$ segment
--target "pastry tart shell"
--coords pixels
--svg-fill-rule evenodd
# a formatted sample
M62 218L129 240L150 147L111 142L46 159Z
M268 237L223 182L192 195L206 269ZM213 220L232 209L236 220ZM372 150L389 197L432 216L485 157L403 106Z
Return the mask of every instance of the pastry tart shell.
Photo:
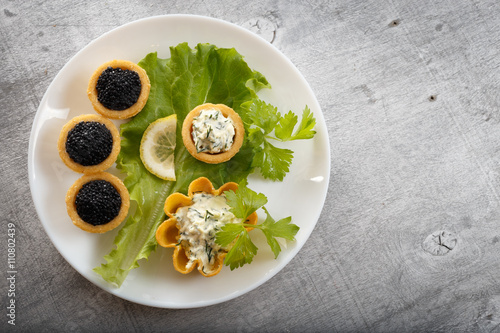
M189 260L186 251L179 242L179 229L177 225L177 220L174 214L179 208L192 205L193 203L192 198L195 193L203 192L214 195L221 195L226 191L232 190L234 191L238 188L238 184L233 182L229 182L223 185L219 189L215 189L210 181L204 176L192 181L188 189L188 197L178 192L170 195L165 201L164 210L167 215L168 219L159 226L156 232L156 238L160 246L168 248L174 248L173 259L174 269L181 273L186 274L190 273L196 267L201 274L206 277L210 277L218 274L222 270L224 258L228 254L223 251L217 253L212 271L207 272L203 271L201 260L196 260L198 261L187 269L187 265ZM258 218L257 213L253 212L250 216L247 217L246 223L256 225ZM249 231L253 228L245 228Z
M97 174L84 175L77 180L69 189L65 197L67 211L74 225L85 231L92 233L104 233L113 229L120 225L126 217L129 211L130 203L129 192L121 180L117 177L107 172L95 173ZM76 197L83 185L94 180L104 180L112 184L113 186L119 193L121 198L121 205L120 210L117 216L106 224L98 225L93 225L84 221L78 214L77 212L75 203Z
M87 94L96 112L97 112L105 117L113 119L127 119L133 117L141 111L147 102L149 95L151 86L150 81L146 72L142 67L130 61L124 60L113 60L103 64L97 68L91 77L88 85ZM120 68L123 70L135 71L139 76L141 84L141 92L137 101L130 107L124 110L113 110L106 107L98 101L97 89L96 88L97 82L102 72L109 67L116 68Z
M120 144L121 140L119 132L114 123L108 119L102 116L94 114L83 114L85 115L76 116L63 126L59 136L57 145L60 157L66 166L76 172L88 174L100 172L105 170L112 166L115 162L120 151ZM69 131L81 122L98 122L105 125L112 135L112 149L110 155L105 160L100 163L95 165L85 166L74 161L67 152L66 147L66 143Z
M228 161L239 151L243 143L244 137L244 132L245 132L243 123L239 115L231 108L223 104L216 104L206 103L196 107L188 113L183 123L182 130L182 137L184 145L190 154L195 158L206 163L212 164L216 164ZM230 118L233 122L235 133L233 143L230 149L224 152L216 153L213 154L205 152L198 152L192 137L192 125L194 118L198 116L203 109L215 109L220 111L226 118Z

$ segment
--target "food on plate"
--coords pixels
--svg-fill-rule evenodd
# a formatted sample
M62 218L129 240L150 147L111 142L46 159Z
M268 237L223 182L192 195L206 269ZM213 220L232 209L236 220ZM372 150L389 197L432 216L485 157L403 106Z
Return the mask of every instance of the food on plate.
M230 211L231 207L227 203L224 191L237 190L238 184L231 182L226 183L216 190L208 179L203 176L190 183L188 190L188 196L178 193L171 194L167 199L164 206L164 210L169 219L162 223L156 231L156 238L159 245L169 248L175 248L173 255L174 268L179 272L185 274L189 273L196 267L201 274L206 277L214 276L221 271L224 259L233 244L231 243L221 247L216 241L216 234L225 225L229 223L241 223L243 219L237 218ZM257 213L253 212L246 218L245 223L252 225L257 223Z
M159 119L149 124L142 137L140 147L140 157L147 170L158 177L165 180L176 181L175 173L174 154L176 143L176 138L177 116L174 114L169 116Z
M136 64L132 62L124 60L113 60L103 64L96 69L90 80L88 85L87 94L95 110L103 116L114 119L126 119L135 115L141 111L145 105L148 99L150 91L150 81L145 70Z
M119 178L107 172L96 173L84 175L80 178L71 186L66 195L66 205L69 216L75 225L85 231L93 233L103 233L118 227L128 214L130 203L128 190Z
M131 270L140 266L142 260L147 259L159 244L154 234L165 220L165 213L162 208L170 195L177 192L187 194L190 183L200 177L209 178L215 188L220 188L224 183L233 182L238 183L238 190L225 192L234 215L243 220L261 206L267 215L265 222L251 226L263 232L275 256L279 254L281 249L275 237L292 240L299 227L291 223L291 217L275 221L269 215L261 199L258 207L250 210L237 208L253 202L255 197L262 199L263 195L253 194L245 185L250 174L257 172L270 182L282 181L289 171L294 152L285 145L287 141L313 138L315 119L308 107L303 108L302 117L291 111L282 115L276 107L261 100L257 94L261 89L270 88L270 84L262 74L250 68L241 55L233 48L220 48L211 44L197 44L193 49L186 42L170 48L170 57L162 60L156 52L148 53L138 64L146 70L151 82L150 98L141 113L119 126L122 139L121 150L116 163L119 170L126 174L125 182L130 194L130 199L137 203L137 208L131 212L116 236L113 249L104 257L104 262L94 269L104 280L117 286L122 284ZM176 114L178 126L183 124L189 113L196 107L209 102L224 105L233 109L240 116L245 131L242 144L237 154L227 161L214 164L203 162L193 157L184 145L182 136L177 135L175 151L175 182L161 179L148 171L141 159L140 152L141 139L149 125L159 119ZM223 263L233 269L250 263L257 250L251 239L246 223L227 223L216 235L216 243L224 248L232 244Z
M102 116L93 114L86 114L75 117L63 126L58 139L58 149L60 157L65 164L74 171L81 173L94 173L103 171L110 167L116 160L120 150L120 137L117 127L109 120Z
M242 121L239 115L231 108L223 104L216 104L206 103L196 107L188 113L183 123L182 132L182 136L184 144L189 153L194 157L199 160L207 163L214 164L225 162L231 159L240 149L243 142L245 129Z

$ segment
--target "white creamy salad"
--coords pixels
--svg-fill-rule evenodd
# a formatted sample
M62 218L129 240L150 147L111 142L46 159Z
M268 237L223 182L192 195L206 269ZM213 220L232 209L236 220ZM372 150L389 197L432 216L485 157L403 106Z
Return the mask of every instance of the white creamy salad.
M219 110L213 109L203 109L198 116L194 118L192 124L192 136L198 153L205 152L213 154L228 151L232 146L235 133L235 128L231 119L224 116Z
M197 193L192 197L193 205L179 208L174 215L178 222L179 234L180 236L179 241L187 251L189 261L185 268L190 268L200 259L204 272L210 272L213 268L216 256L218 252L225 249L220 247L215 241L215 235L226 223L240 223L241 219L235 217L231 212L224 195L215 195L204 193Z

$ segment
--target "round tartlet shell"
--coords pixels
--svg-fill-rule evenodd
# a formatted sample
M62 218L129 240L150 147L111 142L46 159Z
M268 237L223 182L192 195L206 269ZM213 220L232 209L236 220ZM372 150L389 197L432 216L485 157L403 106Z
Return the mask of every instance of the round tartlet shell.
M92 233L104 233L113 229L120 225L127 215L130 205L129 193L123 182L117 177L107 172L95 173L97 174L84 175L77 180L69 189L65 198L68 215L69 215L74 225L85 231ZM75 202L76 197L83 185L94 180L103 180L107 181L113 185L120 195L122 201L119 213L113 220L105 224L95 226L81 219L77 212Z
M223 104L216 104L206 103L196 107L188 113L183 123L182 134L183 143L190 154L195 158L206 163L212 164L216 164L228 161L239 151L243 143L244 137L244 132L245 132L243 123L239 115L231 108ZM230 118L233 122L235 130L235 136L233 142L233 144L230 149L224 152L212 154L204 152L198 153L192 137L192 127L193 119L199 115L203 109L215 109L220 111L225 117Z
M178 243L179 235L179 230L177 226L177 220L174 214L179 208L192 205L192 198L195 193L203 192L215 195L221 195L225 191L233 190L234 191L238 188L238 184L233 182L226 183L216 190L208 178L201 177L192 181L188 189L188 197L178 192L170 195L165 201L164 210L169 218L160 225L156 232L156 238L160 246L168 248L175 248L173 255L173 264L175 269L182 274L189 274L196 266L201 274L206 277L210 277L216 275L221 271L226 253L219 253L214 264L215 269L207 273L203 272L200 261L187 270L186 265L188 261L185 251ZM246 223L256 225L258 218L257 213L253 212L247 219ZM252 228L248 227L247 229L249 232Z
M151 85L147 74L145 70L133 62L125 60L113 60L103 64L97 68L91 77L88 85L87 94L96 112L108 118L115 119L126 119L134 116L142 110L148 99ZM120 68L123 70L128 70L137 72L139 76L141 84L141 92L136 103L127 109L118 111L109 109L102 105L98 100L96 85L99 78L103 71L109 67L116 68Z
M58 152L64 164L74 171L79 173L83 173L87 174L100 172L109 168L116 160L120 150L120 144L121 140L119 132L117 128L112 121L102 116L94 114L84 114L73 118L62 127L58 140ZM90 166L84 166L72 160L66 150L66 143L69 131L79 123L87 121L103 123L111 133L113 142L112 146L112 150L109 156L99 164Z

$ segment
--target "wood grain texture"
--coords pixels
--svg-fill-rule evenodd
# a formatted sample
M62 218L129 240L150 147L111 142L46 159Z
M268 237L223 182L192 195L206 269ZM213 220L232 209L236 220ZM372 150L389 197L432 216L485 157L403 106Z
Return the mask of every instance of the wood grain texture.
M245 1L97 1L76 3L59 0L33 2L0 0L0 54L2 61L0 81L0 130L1 148L0 207L2 226L12 221L17 227L19 275L17 283L18 315L16 325L20 331L152 331L323 332L500 332L500 56L500 6L497 1L312 1L271 0ZM27 175L27 150L31 125L39 103L50 82L69 59L93 39L118 26L142 17L178 13L213 16L245 27L272 42L299 68L317 95L328 126L331 148L331 178L326 204L313 235L290 265L263 286L234 300L206 308L178 311L151 308L127 302L104 292L84 279L59 255L42 228L32 204ZM428 251L430 237L452 249ZM456 240L452 247L436 238L442 232ZM7 303L7 280L1 279L3 309ZM0 331L13 330L2 318ZM1 253L7 252L7 244L1 241Z

